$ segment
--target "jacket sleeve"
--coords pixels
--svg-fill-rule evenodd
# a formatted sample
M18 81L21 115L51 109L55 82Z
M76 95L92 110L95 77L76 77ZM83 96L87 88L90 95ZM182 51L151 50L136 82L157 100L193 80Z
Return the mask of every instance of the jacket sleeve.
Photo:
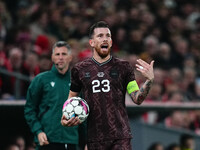
M40 81L41 79L37 77L35 77L33 81L31 83L28 89L26 99L26 103L24 109L24 114L26 121L30 128L32 132L32 133L37 135L38 133L42 132L42 126L40 122L38 117L39 109L39 104L41 101L43 90L42 82Z

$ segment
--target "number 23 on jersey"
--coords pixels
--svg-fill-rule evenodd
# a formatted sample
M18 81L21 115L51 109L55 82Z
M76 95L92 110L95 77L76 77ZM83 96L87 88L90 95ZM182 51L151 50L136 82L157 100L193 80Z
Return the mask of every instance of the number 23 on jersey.
M109 92L110 90L110 81L107 79L105 79L101 81L97 80L93 80L92 83L92 89L93 93L104 92Z

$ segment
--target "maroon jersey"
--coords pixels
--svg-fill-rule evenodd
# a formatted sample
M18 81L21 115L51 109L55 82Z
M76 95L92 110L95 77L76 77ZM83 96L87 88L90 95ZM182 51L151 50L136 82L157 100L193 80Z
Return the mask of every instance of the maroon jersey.
M71 73L71 91L78 92L82 91L83 97L89 104L90 112L88 119L88 142L99 141L103 141L107 140L118 139L131 138L131 132L127 112L125 106L125 97L127 85L129 82L135 80L134 71L131 65L126 61L112 57L104 63L98 63L94 58L90 58L83 61L75 65Z

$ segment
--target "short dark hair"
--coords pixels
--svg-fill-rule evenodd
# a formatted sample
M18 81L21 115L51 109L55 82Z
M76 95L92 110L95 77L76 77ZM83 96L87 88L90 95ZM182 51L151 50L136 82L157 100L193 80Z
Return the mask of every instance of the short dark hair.
M163 146L163 144L159 142L155 142L153 143L152 143L148 149L149 150L154 150L159 146Z
M91 39L94 33L94 29L97 28L109 28L109 25L104 21L101 21L97 22L90 27L89 36L90 40Z
M171 144L167 146L166 150L172 150L177 147L180 147L180 145L176 143L171 143Z
M192 135L185 133L187 134L182 134L180 137L180 142L181 146L185 146L187 140L192 139L194 140L194 137Z
M67 42L63 41L59 41L57 42L53 45L52 52L53 53L56 47L66 47L67 48L69 53L71 53L71 48L69 44Z

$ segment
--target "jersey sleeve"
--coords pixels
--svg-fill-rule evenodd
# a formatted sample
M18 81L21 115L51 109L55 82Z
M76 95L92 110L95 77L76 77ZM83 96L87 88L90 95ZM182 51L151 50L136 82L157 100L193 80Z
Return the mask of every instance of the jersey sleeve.
M135 75L133 66L129 63L127 63L126 68L126 72L127 70L126 75L126 83L128 86L128 83L135 80Z
M82 87L82 83L79 77L79 71L75 66L73 69L72 67L71 74L71 85L70 90L74 92L80 92Z

